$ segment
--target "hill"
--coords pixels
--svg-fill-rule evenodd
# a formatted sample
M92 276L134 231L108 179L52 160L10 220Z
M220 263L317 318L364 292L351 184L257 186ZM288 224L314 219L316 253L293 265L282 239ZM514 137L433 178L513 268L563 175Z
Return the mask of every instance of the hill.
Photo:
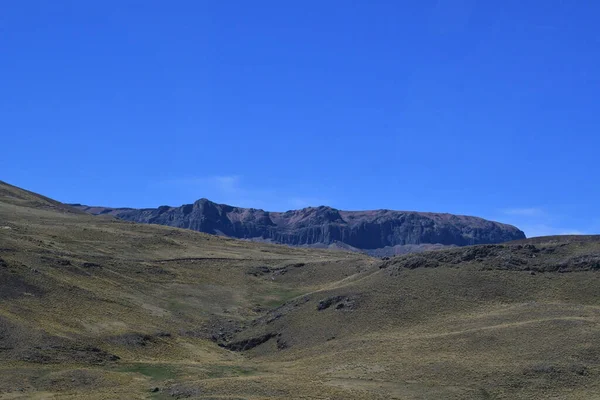
M112 215L127 221L165 225L225 236L297 246L319 247L333 245L338 247L359 249L374 255L393 255L421 249L418 247L429 244L452 246L460 246L489 243L498 243L525 238L524 233L513 226L485 220L480 218L447 214L383 210L365 211L344 211L324 206L284 212L271 212L255 209L240 208L212 202L206 199L201 199L192 204L175 207L164 206L154 209L142 209L91 207L77 204L72 206L94 215Z
M381 260L350 252L282 246L238 240L160 225L138 224L111 218L97 218L43 197L0 182L0 398L113 399L117 398L272 399L587 399L600 397L600 312L599 237L557 237L429 251Z

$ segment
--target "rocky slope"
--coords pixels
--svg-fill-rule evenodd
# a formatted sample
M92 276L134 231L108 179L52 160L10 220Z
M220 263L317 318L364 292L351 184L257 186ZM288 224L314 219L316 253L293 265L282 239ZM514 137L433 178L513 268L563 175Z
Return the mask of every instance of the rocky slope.
M257 209L234 207L201 199L193 203L178 207L162 206L155 209L139 209L92 207L75 204L76 208L95 215L113 215L123 220L171 226L237 238L272 242L296 246L313 246L334 245L345 248L350 247L363 250L391 248L390 252L401 253L398 247L431 244L462 246L466 245L496 243L525 238L525 234L516 227L475 217L446 214L383 210L365 211L343 211L324 206L312 207L284 212L269 212Z

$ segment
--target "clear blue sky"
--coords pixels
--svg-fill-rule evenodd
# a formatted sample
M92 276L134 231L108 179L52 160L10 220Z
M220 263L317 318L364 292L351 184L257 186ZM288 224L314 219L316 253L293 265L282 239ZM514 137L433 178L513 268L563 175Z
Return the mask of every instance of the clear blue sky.
M4 1L0 6L0 179L63 201L110 206L148 207L188 203L202 197L235 205L280 210L324 204L344 209L388 209L437 211L476 215L518 225L530 236L571 232L600 233L600 158L600 2L592 1L240 1L19 1Z

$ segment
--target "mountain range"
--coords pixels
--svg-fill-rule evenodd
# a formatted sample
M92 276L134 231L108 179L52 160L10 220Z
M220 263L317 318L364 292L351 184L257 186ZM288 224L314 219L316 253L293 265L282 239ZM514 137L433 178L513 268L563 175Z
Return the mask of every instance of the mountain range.
M476 217L441 213L382 210L358 211L344 211L325 206L311 207L283 212L272 212L251 208L244 208L221 204L203 198L191 204L186 204L179 207L164 206L143 209L99 207L71 204L76 208L94 215L111 215L126 221L164 225L235 238L297 246L342 248L348 250L363 251L373 255L393 255L430 249L435 247L501 243L525 238L525 233L513 226Z

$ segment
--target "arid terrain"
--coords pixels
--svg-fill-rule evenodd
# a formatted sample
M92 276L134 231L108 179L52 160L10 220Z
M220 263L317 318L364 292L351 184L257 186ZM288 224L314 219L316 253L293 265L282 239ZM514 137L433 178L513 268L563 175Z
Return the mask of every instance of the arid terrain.
M353 252L301 248L237 240L171 227L122 221L110 215L97 216L0 182L0 399L350 399L600 399L600 236L545 237L505 243L452 248L380 259Z

